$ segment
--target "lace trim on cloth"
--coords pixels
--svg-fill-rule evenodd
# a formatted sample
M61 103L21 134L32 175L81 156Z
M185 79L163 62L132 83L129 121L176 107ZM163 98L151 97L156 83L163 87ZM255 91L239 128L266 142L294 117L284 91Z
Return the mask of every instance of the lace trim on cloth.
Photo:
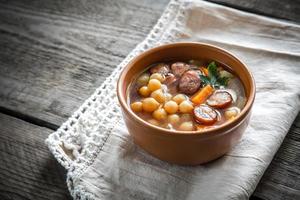
M179 29L184 21L184 9L182 9L183 3L179 0L172 0L168 5L157 23L148 35L144 41L137 45L133 51L122 61L112 73L94 93L93 95L86 100L83 104L57 131L53 133L47 138L46 143L53 154L60 164L64 166L68 170L67 179L67 185L72 196L76 199L94 199L93 194L89 193L86 189L78 186L74 187L74 183L81 175L93 162L105 144L115 126L121 118L121 113L116 94L116 83L120 73L130 60L138 54L148 49L163 43L173 42L183 32Z

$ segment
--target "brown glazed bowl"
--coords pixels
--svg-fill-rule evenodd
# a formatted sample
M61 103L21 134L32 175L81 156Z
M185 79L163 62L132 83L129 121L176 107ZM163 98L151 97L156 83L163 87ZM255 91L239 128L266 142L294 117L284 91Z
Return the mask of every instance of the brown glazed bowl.
M130 134L133 138L135 143L152 155L162 160L177 164L188 165L195 165L205 163L213 160L223 155L230 150L233 146L237 144L248 124L250 117L250 113L255 97L255 86L254 79L244 63L227 51L221 48L212 45L201 43L189 43L175 43L159 46L146 51L133 59L125 68L120 75L117 86L117 94L122 110L125 122ZM205 131L181 131L169 130L155 126L139 118L130 108L127 98L127 90L132 81L148 66L154 63L171 60L178 61L191 59L203 59L214 60L229 66L241 80L244 86L247 98L246 104L238 117L215 128L209 129Z

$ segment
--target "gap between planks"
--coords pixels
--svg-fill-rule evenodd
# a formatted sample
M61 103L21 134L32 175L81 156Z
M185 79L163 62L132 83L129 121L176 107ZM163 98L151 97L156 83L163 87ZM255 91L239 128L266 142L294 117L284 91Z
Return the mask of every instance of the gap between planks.
M20 119L24 121L38 126L47 128L55 131L56 130L60 127L54 124L41 119L35 117L30 115L24 114L20 112L16 111L0 106L0 113L10 116L14 117L15 118Z

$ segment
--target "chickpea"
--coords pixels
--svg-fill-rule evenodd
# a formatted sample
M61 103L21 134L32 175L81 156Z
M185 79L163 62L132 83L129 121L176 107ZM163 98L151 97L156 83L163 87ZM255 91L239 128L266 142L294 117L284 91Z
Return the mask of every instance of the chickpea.
M153 73L150 77L150 81L152 79L156 79L160 81L161 83L165 80L165 76L159 73Z
M148 83L148 87L150 91L154 91L160 89L161 87L161 82L159 80L155 79L151 79Z
M142 102L135 102L131 104L131 109L135 112L141 112L142 110L142 104L143 106Z
M151 92L147 86L144 86L139 89L139 93L144 97L148 97L149 96Z
M192 118L191 114L182 114L180 117L181 121L184 122L188 121L192 121L193 117Z
M232 108L228 108L225 112L224 115L226 119L226 120L230 120L235 118L240 112L240 109L237 107L230 107Z
M177 94L177 95L173 97L173 101L175 101L178 105L185 100L187 100L187 99L186 95L182 94Z
M166 102L164 106L164 108L169 114L173 114L177 112L178 111L178 107L177 103L171 100L171 101Z
M166 93L165 95L166 99L166 101L170 101L172 99L172 95L170 93Z
M180 119L179 115L175 114L172 114L168 116L168 122L173 125L175 125L179 123Z
M148 73L146 73L142 74L137 80L137 82L139 85L143 85L143 86L148 84L150 77Z
M189 101L185 100L181 102L179 106L179 111L182 113L188 113L192 112L193 108L193 106Z
M167 112L162 108L160 108L156 110L152 113L153 118L155 118L157 120L162 121L160 120L165 120L167 117Z
M159 126L160 123L158 123L160 122L155 119L149 119L148 122L153 125L158 126Z
M152 112L158 108L160 104L153 98L151 97L147 98L146 98L142 100L142 105L143 103L142 107L144 111L148 112Z
M153 91L150 96L154 98L154 99L160 103L164 103L166 99L166 98L164 94L161 89L159 89L154 91Z
M194 127L193 122L189 121L185 122L184 122L179 126L179 130L184 131L193 131L194 129Z

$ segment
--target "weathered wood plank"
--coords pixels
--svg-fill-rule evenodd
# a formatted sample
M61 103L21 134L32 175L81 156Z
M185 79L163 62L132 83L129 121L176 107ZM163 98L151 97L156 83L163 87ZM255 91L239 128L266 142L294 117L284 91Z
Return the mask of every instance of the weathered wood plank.
M0 44L1 48L0 55L0 107L19 112L48 122L52 127L59 126L103 81L136 44L145 37L161 13L168 0L154 2L150 0L138 1L129 0L121 1L79 1L75 3L71 1L58 2L52 1L45 4L40 1L32 1L31 3L15 0L0 3ZM283 3L274 3L274 0L258 1L215 0L215 2L250 10L260 11L266 14L271 10L275 17L300 19L299 14L296 10L300 4L290 0Z
M33 125L18 119L2 114L0 114L0 199L46 199L70 199L65 182L65 171L57 162L51 154L46 146L44 141L48 135L52 130Z
M18 0L0 1L0 110L13 115L35 123L54 128L60 125L103 81L136 44L143 39L160 15L168 0L154 2L150 0L136 1L131 0L117 1L50 1L46 4L42 1L25 2ZM11 166L17 165L14 179L10 179L0 182L0 199L65 199L67 194L64 184L57 180L63 176L63 172L51 166L54 161L46 149L41 153L39 162L30 159L30 155L38 155L36 149L44 148L42 141L38 142L31 139L44 132L43 140L49 132L47 129L39 128L17 120L18 125L10 119L3 123L0 117L1 129L13 136L10 140L0 135L0 150L5 148L7 153L0 152L0 157L6 156L5 164L6 168L0 168L0 178L5 177L12 172ZM296 197L299 187L294 180L299 182L299 154L299 123L291 131L263 178L254 195L267 199L286 199ZM286 1L278 2L274 0L259 1L213 0L217 2L248 11L300 22L299 1ZM44 192L47 187L47 183L39 182L42 177L64 189L55 194ZM25 157L32 162L19 161ZM31 174L27 172L29 165L32 169ZM23 153L19 153L18 149L24 149ZM23 123L28 125L21 128ZM300 123L299 116L296 122ZM18 144L9 144L14 141ZM0 162L0 167L5 166Z
M121 1L79 1L75 3L69 0L62 2L51 1L46 4L40 1L27 2L15 0L0 2L0 100L0 107L18 112L48 122L51 127L58 127L103 81L136 44L145 37L161 13L168 0L154 2L150 0L138 1L129 0ZM295 11L300 10L300 3L296 1L275 2L275 0L261 1L212 0L215 2L250 11L272 15L282 18L300 20L300 13Z
M284 141L270 165L266 171L254 193L254 196L257 196L263 199L270 200L293 199L300 199L300 113L296 119Z
M51 1L46 4L40 1L34 1L30 3L22 1L10 1L0 3L0 106L7 109L33 116L57 126L67 119L101 83L130 51L138 43L145 37L161 14L168 0L161 1L154 3L150 0L138 1L129 0L123 1L79 1L75 2L70 1Z
M213 2L238 9L253 13L272 17L289 20L295 22L300 23L300 1L296 0L286 0L282 1L274 0L264 0L266 1L252 0L245 1L237 0L207 0Z

